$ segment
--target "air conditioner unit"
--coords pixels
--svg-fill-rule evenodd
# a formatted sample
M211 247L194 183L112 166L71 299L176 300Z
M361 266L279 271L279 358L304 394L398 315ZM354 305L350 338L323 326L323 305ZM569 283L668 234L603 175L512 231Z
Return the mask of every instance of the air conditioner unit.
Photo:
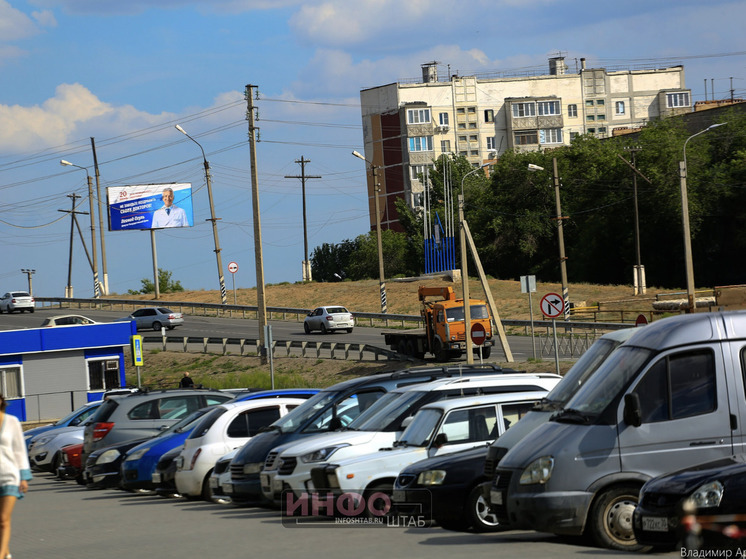
M118 370L119 366L119 362L115 360L107 360L105 365L105 369L108 370Z
M446 132L449 130L449 126L447 125L438 125L437 127L436 125L436 130L441 133Z

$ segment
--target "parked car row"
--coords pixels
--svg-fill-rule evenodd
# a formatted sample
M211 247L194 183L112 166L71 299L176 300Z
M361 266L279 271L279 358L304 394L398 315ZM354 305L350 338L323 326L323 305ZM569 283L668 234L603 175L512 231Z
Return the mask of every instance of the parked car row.
M589 537L597 546L635 552L652 548L741 549L746 541L746 459L744 452L746 337L746 312L692 314L663 319L641 328L619 331L600 338L563 378L550 374L532 375L493 366L423 367L349 380L322 390L304 401L276 396L274 412L267 413L265 405L244 408L239 401L215 403L188 425L189 434L157 460L150 458L150 485L132 485L162 494L227 503L278 508L285 518L320 521L319 516L416 517L446 529L482 532L519 529ZM146 443L120 452L124 464L142 459L164 433ZM86 424L85 432L109 432L105 413L99 410ZM120 488L136 479L121 465ZM255 422L248 410L263 410L264 420ZM114 451L103 447L95 452L115 458ZM164 416L173 411L167 406L156 406Z

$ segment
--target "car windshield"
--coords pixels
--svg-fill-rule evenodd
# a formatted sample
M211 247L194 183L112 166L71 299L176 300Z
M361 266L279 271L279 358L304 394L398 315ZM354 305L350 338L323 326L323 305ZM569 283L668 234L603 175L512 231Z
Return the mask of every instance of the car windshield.
M327 313L330 314L335 314L348 313L348 310L343 307L331 307L327 308Z
M456 307L446 309L447 322L464 321L465 314L464 313L464 306ZM470 305L470 316L472 320L479 319L489 319L489 314L485 305Z
M220 416L227 412L227 408L220 406L212 408L209 408L207 414L201 417L190 434L187 438L192 439L203 437L217 420Z
M170 309L166 308L157 308L157 311L162 314L171 314L172 312Z
M66 416L54 423L55 426L65 425L77 415L82 412L80 408L75 410ZM92 414L96 409L92 406L81 415L83 415L82 419ZM79 420L77 423L81 422Z
M621 392L642 367L649 361L653 354L652 350L631 346L622 346L607 358L597 370L567 403L566 408L585 414L601 414L607 407Z
M430 392L415 390L401 393L391 392L384 395L349 425L349 429L364 431L381 431L398 430L401 426L401 422L408 413L418 402L427 398Z
M181 420L164 431L160 434L163 435L173 433L181 433L192 429L202 417L213 409L212 407L206 407L197 410L188 415Z
M438 425L442 415L442 411L438 409L421 409L415 416L412 422L405 430L397 443L399 445L424 447L428 445L433 435L435 429Z
M13 297L30 297L29 293L25 292L14 292L10 294Z
M300 426L304 424L321 410L325 408L335 399L339 396L339 392L322 391L313 396L304 403L272 424L272 426L281 432L288 433L295 432Z

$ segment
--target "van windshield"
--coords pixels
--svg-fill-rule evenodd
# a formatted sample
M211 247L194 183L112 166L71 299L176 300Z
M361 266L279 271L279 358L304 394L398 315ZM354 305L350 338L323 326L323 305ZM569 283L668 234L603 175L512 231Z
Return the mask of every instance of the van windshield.
M623 345L609 356L608 358L567 403L565 407L585 414L601 414L615 398L619 396L629 383L653 355L653 351L637 347Z

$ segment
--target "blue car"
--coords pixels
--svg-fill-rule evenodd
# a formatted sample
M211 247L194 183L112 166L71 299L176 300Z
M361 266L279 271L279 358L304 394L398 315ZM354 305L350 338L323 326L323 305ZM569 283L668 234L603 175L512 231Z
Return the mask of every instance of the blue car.
M56 429L67 427L79 426L96 411L103 402L101 399L100 401L90 402L72 412L55 423L30 429L24 432L24 437L27 449L30 449L32 439L38 435Z
M192 413L181 421L159 435L140 444L130 449L125 458L121 468L122 487L127 490L155 490L152 480L152 475L161 456L172 449L182 446L196 424L197 420L212 408L206 407ZM237 396L233 401L243 401L255 399L288 397L309 398L318 392L318 389L307 389L281 389L250 392Z

